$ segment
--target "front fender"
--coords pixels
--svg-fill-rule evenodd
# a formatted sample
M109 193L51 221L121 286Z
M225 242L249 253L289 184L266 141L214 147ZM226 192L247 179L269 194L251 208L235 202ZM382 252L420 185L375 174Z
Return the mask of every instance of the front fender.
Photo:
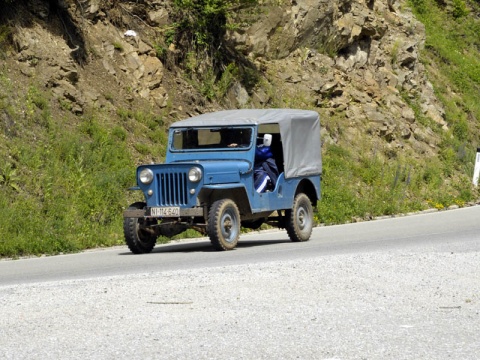
M250 201L245 184L235 184L208 185L204 185L198 196L201 204L211 204L218 200L227 198L231 199L235 202L239 209L241 215L246 214L250 214L252 210Z

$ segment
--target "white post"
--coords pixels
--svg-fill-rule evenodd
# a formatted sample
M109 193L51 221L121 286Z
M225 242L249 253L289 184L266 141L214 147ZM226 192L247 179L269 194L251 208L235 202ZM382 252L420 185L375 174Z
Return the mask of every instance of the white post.
M473 183L476 187L478 184L479 179L480 175L480 148L477 148L476 160L474 169L473 182Z

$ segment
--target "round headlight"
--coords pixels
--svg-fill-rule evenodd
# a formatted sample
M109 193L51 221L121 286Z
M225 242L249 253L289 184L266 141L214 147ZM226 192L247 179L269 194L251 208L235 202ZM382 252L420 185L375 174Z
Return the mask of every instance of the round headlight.
M202 176L202 170L198 167L193 167L189 170L188 177L191 182L197 182L201 180Z
M139 174L139 181L144 184L148 185L149 184L153 181L153 177L154 177L152 170L148 169L149 168L145 168L141 170Z

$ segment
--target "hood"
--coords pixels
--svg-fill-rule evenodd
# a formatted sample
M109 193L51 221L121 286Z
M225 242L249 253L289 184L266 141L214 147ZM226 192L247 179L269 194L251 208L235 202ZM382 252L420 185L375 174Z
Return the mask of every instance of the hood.
M236 160L198 160L194 162L178 162L178 164L190 164L193 166L198 166L202 168L204 173L203 176L203 183L207 185L216 184L235 183L240 182L241 176L253 170L253 165L250 161L243 159L238 159Z

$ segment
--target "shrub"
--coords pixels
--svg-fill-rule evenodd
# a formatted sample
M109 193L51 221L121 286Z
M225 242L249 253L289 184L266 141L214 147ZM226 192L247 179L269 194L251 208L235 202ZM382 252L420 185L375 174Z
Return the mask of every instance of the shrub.
M427 13L428 6L427 1L428 0L410 0L410 2L413 7L418 13L423 14Z
M469 12L467 8L466 4L464 0L453 0L453 17L457 19L465 16L468 15Z

